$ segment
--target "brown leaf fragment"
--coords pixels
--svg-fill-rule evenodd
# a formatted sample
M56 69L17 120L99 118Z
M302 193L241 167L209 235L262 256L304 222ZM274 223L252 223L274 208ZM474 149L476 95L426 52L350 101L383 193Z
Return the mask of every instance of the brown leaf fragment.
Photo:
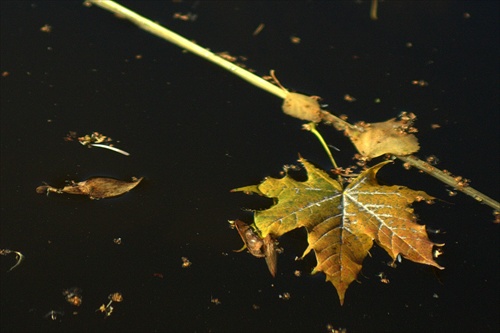
M384 122L366 124L361 129L352 128L346 128L346 133L360 154L370 159L386 154L401 155L409 155L419 150L419 145L416 136L408 133L404 130L407 125L404 121L398 121L394 117Z
M284 113L291 116L299 119L317 123L321 122L323 116L321 108L318 102L319 96L307 96L302 94L296 93L291 93L280 83L275 74L274 70L270 70L270 74L275 83L284 91L287 92L282 106Z
M96 177L78 183L72 182L70 184L59 189L46 184L36 188L36 192L40 194L48 194L49 192L85 195L89 196L92 199L99 199L119 196L133 189L142 181L143 177L138 179L133 177L131 182L110 178Z
M277 263L278 257L277 244L276 240L271 237L271 235L267 235L264 239L265 259L269 271L273 277L275 277L277 272Z
M317 100L311 97L304 95L296 93L288 93L286 97L282 106L284 113L293 117L304 120L311 121L316 123L320 122L322 118L321 109L319 104Z
M268 268L272 276L275 277L277 270L277 255L276 240L271 237L271 235L267 235L264 239L260 237L256 231L252 227L240 220L235 220L234 224L237 230L245 245L242 249L248 248L249 253L258 258L265 258Z

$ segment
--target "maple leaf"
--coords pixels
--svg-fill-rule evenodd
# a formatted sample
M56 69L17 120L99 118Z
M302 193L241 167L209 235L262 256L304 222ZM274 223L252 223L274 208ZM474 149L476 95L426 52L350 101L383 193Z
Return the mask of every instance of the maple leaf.
M415 201L429 201L434 198L422 191L416 191L403 186L382 186L377 183L376 175L379 170L390 161L380 163L364 171L345 188L337 181L333 179L325 172L315 167L301 157L299 160L307 171L308 178L305 182L296 181L287 174L281 179L267 177L261 184L243 187L232 190L253 193L275 199L275 204L268 209L254 212L254 222L263 239L270 235L274 239L296 228L305 227L308 234L308 246L302 257L306 256L312 249L315 253L317 264L312 273L323 272L336 289L342 305L347 287L357 278L362 267L362 263L374 241L388 253L394 261L400 255L409 260L443 269L434 261L432 252L433 246L443 246L429 240L424 226L415 222L416 218L410 205Z

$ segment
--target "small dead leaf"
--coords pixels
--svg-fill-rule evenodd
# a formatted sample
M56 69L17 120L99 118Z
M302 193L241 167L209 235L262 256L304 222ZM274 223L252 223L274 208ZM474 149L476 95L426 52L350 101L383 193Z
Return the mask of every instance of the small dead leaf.
M189 12L185 14L181 13L174 13L173 17L174 19L178 19L184 21L195 21L199 15Z
M383 122L366 124L362 129L346 128L346 133L360 154L370 159L386 154L401 155L408 155L418 151L419 147L417 138L412 134L407 133L403 128L406 126L406 123L393 118Z
M181 257L182 263L182 268L187 268L191 266L192 264L192 262L186 257Z
M114 293L109 295L108 298L109 299L113 301L114 302L121 302L123 301L123 297L121 293L117 292Z
M51 26L47 24L46 24L40 28L40 31L47 33L50 33L52 30L52 26Z
M313 122L317 123L321 122L322 118L322 113L321 108L318 102L319 97L315 96L307 96L302 94L296 93L290 93L280 82L277 78L273 69L272 71L271 69L270 74L272 78L275 82L282 90L286 92L286 96L283 103L282 108L283 112L286 114L299 119Z
M317 100L311 97L304 95L296 93L288 93L286 97L282 106L284 113L293 117L304 120L311 121L316 123L320 122L322 118L320 105Z
M99 199L119 196L133 189L142 181L143 177L137 179L134 176L130 182L110 178L96 177L77 183L71 181L71 184L59 189L46 184L36 188L36 192L40 194L48 194L49 192L85 195L89 196L92 199Z
M275 277L277 270L277 255L276 240L271 237L271 235L267 235L263 240L254 229L250 226L240 220L235 220L234 224L238 232L244 243L244 245L242 249L237 252L241 251L246 248L254 256L258 258L265 258L268 268L272 276Z
M291 294L288 292L284 292L284 293L279 295L279 298L283 300L287 301L291 299Z
M356 100L357 99L348 94L345 94L344 96L344 100L348 102L355 102Z
M72 287L63 291L63 293L62 293L65 298L67 302L75 306L80 306L82 303L82 295L81 297L82 290L76 287Z

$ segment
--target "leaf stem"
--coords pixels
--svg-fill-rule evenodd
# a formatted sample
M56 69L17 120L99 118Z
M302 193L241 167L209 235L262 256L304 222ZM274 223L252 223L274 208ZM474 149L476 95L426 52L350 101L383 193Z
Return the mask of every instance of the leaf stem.
M328 146L324 140L322 136L316 128L316 124L314 122L310 122L310 123L304 125L303 128L309 131L315 135L318 139L325 150L331 161L334 168L338 170L338 167L334 159Z
M500 204L495 200L469 186L460 184L455 178L439 169L420 159L415 156L411 155L412 156L394 156L404 162L408 163L413 166L434 177L444 183L452 187L457 190L462 192L470 196L477 201L485 204L491 207L496 211L500 211Z
M172 43L211 62L223 68L240 77L248 82L281 98L285 98L287 92L273 84L225 59L198 45L162 26L120 5L113 1L93 0L87 1L111 12L115 13L118 17L126 19L137 25L138 27Z

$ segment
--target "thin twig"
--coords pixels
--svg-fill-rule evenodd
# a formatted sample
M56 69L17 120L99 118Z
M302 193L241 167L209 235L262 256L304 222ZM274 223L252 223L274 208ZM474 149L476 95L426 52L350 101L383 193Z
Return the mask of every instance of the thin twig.
M397 158L421 170L452 187L457 190L462 192L470 196L477 201L485 204L491 207L496 211L500 211L500 204L495 200L467 185L468 184L463 185L453 177L439 169L422 160L412 155L410 156L394 156Z
M127 156L131 155L127 152L112 146L101 144L90 144L90 146L94 147L98 147L108 149L117 152L126 156Z
M13 253L16 255L16 259L17 261L15 265L10 268L7 272L9 272L13 270L15 268L20 265L24 258L24 256L21 252L7 249L1 249L0 251L0 255L5 255Z

